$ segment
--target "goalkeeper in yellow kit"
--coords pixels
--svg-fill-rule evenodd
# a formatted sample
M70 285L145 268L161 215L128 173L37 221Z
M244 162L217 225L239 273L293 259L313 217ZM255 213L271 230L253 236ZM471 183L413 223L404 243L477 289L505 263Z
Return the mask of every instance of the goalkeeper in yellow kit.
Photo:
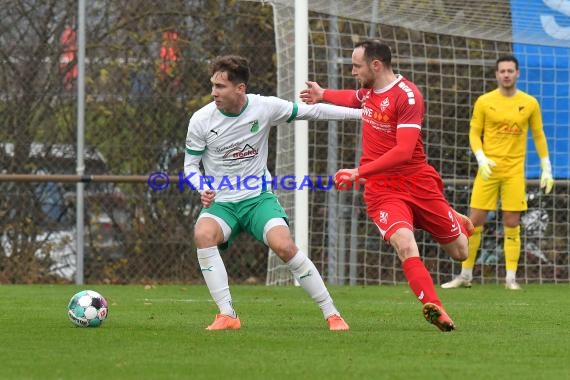
M517 59L513 56L506 56L498 59L495 68L495 72L498 88L480 96L475 103L469 131L470 146L476 157L479 168L474 182L470 204L470 218L475 227L474 233L469 239L469 255L467 260L463 261L461 274L451 281L443 284L442 288L470 287L474 265L481 241L483 228L488 212L497 208L497 202L500 196L504 229L504 250L506 269L505 288L512 290L520 290L520 286L516 281L516 273L521 250L520 235L520 213L527 210L525 178L524 166L527 148L527 135L530 128L542 168L540 186L546 193L550 193L554 183L546 138L544 134L540 107L536 98L518 89L516 85L520 73Z

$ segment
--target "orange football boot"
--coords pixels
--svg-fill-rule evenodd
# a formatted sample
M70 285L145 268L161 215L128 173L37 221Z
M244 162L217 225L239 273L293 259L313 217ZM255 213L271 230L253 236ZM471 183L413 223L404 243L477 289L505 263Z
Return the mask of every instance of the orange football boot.
M330 316L327 320L328 326L329 326L329 330L334 331L349 330L349 326L341 316L335 314Z
M236 329L240 329L241 325L240 319L236 316L235 318L222 314L217 314L213 323L206 328L206 330L217 330Z
M423 313L426 320L430 323L434 325L444 332L449 332L455 329L454 323L442 307L432 303L426 303L423 307Z

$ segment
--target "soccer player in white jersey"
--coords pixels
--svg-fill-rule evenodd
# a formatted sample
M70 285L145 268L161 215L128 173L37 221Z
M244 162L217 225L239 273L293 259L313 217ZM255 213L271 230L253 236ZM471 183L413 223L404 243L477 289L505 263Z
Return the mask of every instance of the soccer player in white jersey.
M227 247L236 235L243 231L248 233L271 248L287 265L300 285L319 306L330 330L348 330L349 326L340 315L315 265L294 243L288 226L286 213L271 190L272 178L267 168L269 131L272 126L299 119L310 120L360 120L361 110L322 104L314 105L298 104L277 98L250 94L246 92L250 74L249 63L244 57L229 55L216 58L212 64L211 77L213 101L194 113L190 120L186 141L184 169L187 181L201 193L202 210L194 229L194 236L199 264L207 286L219 309L214 321L206 329L211 330L240 329L241 322L232 304L227 272L219 251ZM200 173L199 162L203 163L204 173Z

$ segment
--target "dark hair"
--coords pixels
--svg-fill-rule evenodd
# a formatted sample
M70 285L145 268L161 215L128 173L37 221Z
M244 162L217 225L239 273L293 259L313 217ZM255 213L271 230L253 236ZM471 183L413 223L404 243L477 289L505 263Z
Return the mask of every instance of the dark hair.
M215 58L212 64L211 71L212 75L218 72L226 72L227 74L228 80L237 85L237 84L244 83L247 87L250 75L249 61L245 57L234 55L227 55L223 56L219 56Z
M502 56L497 59L495 69L498 70L499 63L504 62L514 62L516 70L520 69L519 68L519 63L517 58L513 55L505 55L507 56Z
M360 47L364 48L364 55L368 64L374 60L379 60L389 67L391 66L391 60L392 56L390 47L386 44L378 40L372 39L360 42L355 45L355 49Z

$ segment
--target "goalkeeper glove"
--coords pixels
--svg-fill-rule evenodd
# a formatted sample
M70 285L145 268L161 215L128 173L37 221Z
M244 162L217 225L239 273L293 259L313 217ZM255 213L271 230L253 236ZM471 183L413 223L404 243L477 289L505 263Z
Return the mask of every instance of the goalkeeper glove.
M478 150L475 154L478 163L479 169L478 167L478 172L482 179L486 181L492 176L492 168L496 166L496 163L492 160L486 157L482 150Z
M550 161L548 157L541 159L541 164L542 172L540 182L540 188L544 188L544 193L546 194L550 193L552 189L554 184L554 180L552 174L552 169Z

